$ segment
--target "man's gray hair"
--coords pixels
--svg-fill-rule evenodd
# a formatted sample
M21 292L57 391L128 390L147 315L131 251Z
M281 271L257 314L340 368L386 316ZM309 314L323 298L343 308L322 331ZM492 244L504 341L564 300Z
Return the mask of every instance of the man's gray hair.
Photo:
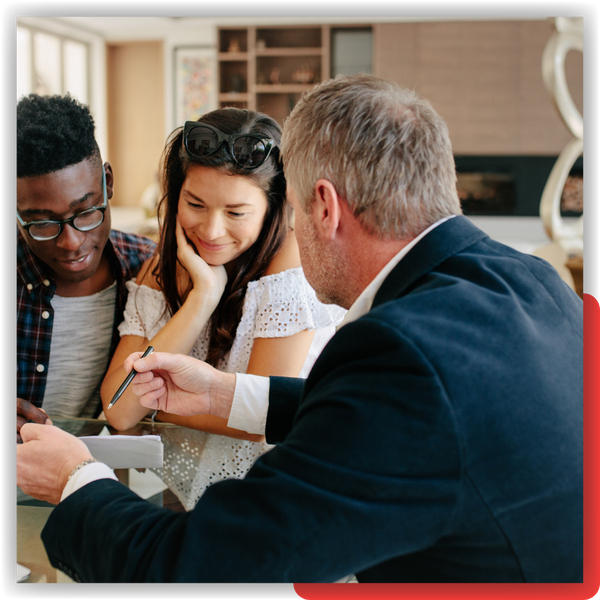
M397 83L362 74L354 76L340 76L319 84L303 95L285 122L282 143L282 153L287 183L293 187L303 210L308 212L314 198L314 184L320 177L330 181L365 229L381 238L392 239L411 239L441 218L462 213L457 193L455 165L447 126L427 101L413 91L400 87Z

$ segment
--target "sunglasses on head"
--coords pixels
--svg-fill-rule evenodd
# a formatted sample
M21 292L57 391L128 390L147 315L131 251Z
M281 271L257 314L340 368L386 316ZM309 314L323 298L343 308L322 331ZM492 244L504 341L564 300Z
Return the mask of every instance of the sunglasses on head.
M191 156L200 158L208 157L216 153L222 144L226 143L232 157L239 166L246 169L253 169L259 167L269 156L273 146L273 140L259 135L245 133L228 135L209 125L198 122L189 121L184 124L183 143L186 150Z

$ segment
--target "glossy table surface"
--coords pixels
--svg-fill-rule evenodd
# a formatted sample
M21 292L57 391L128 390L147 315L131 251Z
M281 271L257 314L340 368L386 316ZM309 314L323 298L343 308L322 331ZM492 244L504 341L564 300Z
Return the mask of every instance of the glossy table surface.
M40 537L41 532L53 508L51 504L29 497L17 487L17 563L29 569L31 573L25 581L31 583L73 582L65 574L51 566ZM179 511L185 510L177 497L161 479L161 469L114 469L118 479L142 497L153 503ZM58 418L52 417L53 424L76 436L113 435L158 435L162 437L178 429L186 429L179 426L167 423L155 423L148 421L142 421L133 428L125 431L117 431L102 419Z

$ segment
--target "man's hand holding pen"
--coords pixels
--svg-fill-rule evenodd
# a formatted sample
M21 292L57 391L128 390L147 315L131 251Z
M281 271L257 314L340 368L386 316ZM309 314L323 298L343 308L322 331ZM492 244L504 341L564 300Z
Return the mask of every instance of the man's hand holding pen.
M107 409L109 409L116 403L126 390L130 384L137 373L135 369L131 369L123 382L116 392L108 405ZM154 350L153 346L149 346L146 350L141 356L142 359L150 355Z
M135 367L137 373L132 383L132 390L140 399L141 404L148 408L185 416L208 414L228 419L235 389L236 374L222 372L203 362L185 355L156 352L142 359L139 352L131 355L125 360L124 365L126 372Z

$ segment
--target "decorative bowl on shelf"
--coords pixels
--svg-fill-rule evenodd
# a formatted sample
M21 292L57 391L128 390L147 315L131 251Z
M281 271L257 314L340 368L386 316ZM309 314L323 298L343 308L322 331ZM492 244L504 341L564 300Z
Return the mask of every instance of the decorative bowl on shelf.
M307 65L303 65L293 73L292 78L295 83L301 83L305 84L314 82L315 76L314 71Z

